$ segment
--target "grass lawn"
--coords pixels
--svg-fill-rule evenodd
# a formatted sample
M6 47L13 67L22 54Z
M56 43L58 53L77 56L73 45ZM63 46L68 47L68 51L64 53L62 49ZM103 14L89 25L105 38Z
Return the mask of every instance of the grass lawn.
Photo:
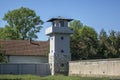
M105 78L92 78L86 77L88 78L83 77L71 76L65 76L61 75L51 76L42 77L33 75L0 75L0 80L111 80L113 79ZM117 80L119 80L118 78ZM115 79L114 78L114 80L115 80Z

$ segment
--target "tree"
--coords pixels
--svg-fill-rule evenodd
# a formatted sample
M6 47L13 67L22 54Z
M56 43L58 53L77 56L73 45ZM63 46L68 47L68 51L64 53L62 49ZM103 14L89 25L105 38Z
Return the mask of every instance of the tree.
M84 26L82 24L79 20L75 20L70 23L70 28L73 29L74 33L72 35L70 41L71 39L70 44L70 45L72 56L72 60L74 60L79 59L81 55L79 55L80 49L78 49L79 45L78 45L80 37L79 39L80 35L79 37L79 29Z
M83 27L83 25L79 20L75 20L70 23L70 28L73 29L74 33L72 36L72 38L80 37L79 36L79 29Z
M108 36L104 29L102 29L99 35L99 37L96 32L93 28L92 28L88 26L83 25L80 21L76 20L74 20L74 21L70 23L70 29L71 27L74 31L74 33L71 37L71 45L70 45L72 56L72 60L90 59L97 59L112 58L116 58L120 57L120 32L116 32L113 30L111 30Z
M4 28L0 28L0 39L3 39L3 34L4 36L3 32Z
M2 49L1 44L0 45L0 63L6 63L7 61L5 57L5 53Z
M108 49L110 52L108 56L108 57L112 58L110 57L117 57L117 44L119 43L116 43L117 37L116 38L116 33L113 29L110 33L109 37L108 38L108 42L109 44Z
M105 29L102 29L99 36L98 48L98 52L97 57L100 58L116 58L120 57L120 52L119 54L120 50L120 45L119 47L120 43L120 39L119 41L120 37L120 33L118 31L118 33L113 30L111 31L110 32L109 37L104 30Z
M14 29L8 26L6 26L6 27L1 29L0 34L0 39L4 39L2 40L7 39L15 40L13 39L17 40L15 39L19 39L21 38L17 38L17 36L18 34L14 32L16 31L12 30Z
M97 52L96 48L97 50L97 35L96 31L92 28L88 26L84 26L81 22L80 24L80 21L74 21L70 23L70 27L74 30L74 33L71 37L71 46L72 60L74 60L87 59L94 58L94 56Z
M97 58L107 58L109 53L108 49L107 48L108 44L109 46L108 41L108 36L103 28L100 32L98 40L98 49Z
M94 59L96 54L97 54L97 35L96 31L92 28L88 26L85 26L81 28L80 31L80 37L81 35L80 39L81 37L80 43L83 44L85 44L80 46L79 47L81 50L81 54L83 55L82 59Z
M117 54L119 58L120 56L120 32L117 32L116 35L116 41L117 45L116 43L117 50Z
M8 11L4 16L3 20L7 21L8 24L5 26L5 31L3 32L7 33L6 36L6 38L11 39L20 39L25 40L30 38L34 39L38 38L37 37L36 33L39 32L42 27L41 24L42 26L43 22L40 18L40 17L36 15L36 13L32 10L28 8L21 7L21 8L13 10L14 11Z

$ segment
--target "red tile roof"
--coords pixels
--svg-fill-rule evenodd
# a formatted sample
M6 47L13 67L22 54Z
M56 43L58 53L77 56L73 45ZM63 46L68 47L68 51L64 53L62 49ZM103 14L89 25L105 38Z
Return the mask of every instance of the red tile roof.
M31 42L28 40L0 40L0 44L2 48L3 51L5 51L5 54L8 55L24 55L39 56L47 56L49 52L49 42L47 41L31 41Z

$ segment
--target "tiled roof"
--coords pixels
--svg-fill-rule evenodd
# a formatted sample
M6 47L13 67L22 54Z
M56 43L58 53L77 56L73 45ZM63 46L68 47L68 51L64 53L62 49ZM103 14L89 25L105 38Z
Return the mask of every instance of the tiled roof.
M36 41L22 40L0 40L0 44L1 46L3 51L5 51L5 54L8 55L24 55L39 56L47 56L49 52L49 42L47 41Z

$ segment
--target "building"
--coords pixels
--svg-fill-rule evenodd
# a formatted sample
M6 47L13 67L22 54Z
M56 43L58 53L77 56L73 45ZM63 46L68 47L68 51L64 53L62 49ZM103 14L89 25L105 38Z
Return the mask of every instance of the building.
M48 21L48 22L52 22L52 26L47 29L46 28L46 33L49 37L50 35L50 49L49 58L49 62L51 70L51 74L53 75L55 74L64 73L64 74L68 73L68 65L70 60L71 60L70 45L70 34L74 33L73 32L68 26L68 22L73 20L71 19L69 19L63 18L59 16L58 18L52 18L49 20Z
M21 40L0 40L0 43L2 51L4 51L4 52L9 63L47 63L48 61L48 56L47 58L49 51L48 52L49 48L49 42L47 41L37 41Z

